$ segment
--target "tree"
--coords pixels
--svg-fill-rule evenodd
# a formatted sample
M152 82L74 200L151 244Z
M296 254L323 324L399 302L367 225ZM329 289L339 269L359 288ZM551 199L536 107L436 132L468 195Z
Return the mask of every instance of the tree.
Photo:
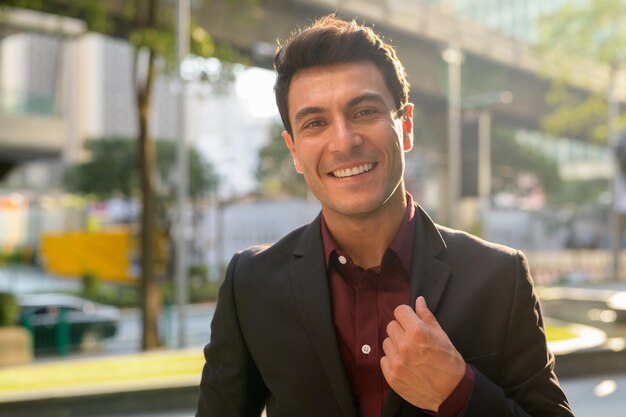
M547 101L558 108L543 120L543 127L552 134L579 137L601 143L608 143L609 129L607 122L607 91L615 89L615 80L626 59L624 48L626 44L626 0L590 0L582 2L568 2L552 13L541 18L539 22L539 40L537 48L546 71L553 80L552 86L547 96ZM626 126L626 113L619 118L618 126ZM573 84L589 90L591 94L572 88Z
M559 175L557 163L535 150L522 147L516 142L514 132L509 129L499 127L494 129L493 134L491 161L493 173L495 193L507 190L515 190L518 186L517 181L520 176L530 172L537 177L542 187L550 199L557 198L563 184Z
M118 195L128 199L140 196L139 181L136 161L137 157L137 149L133 138L123 137L106 137L104 138L94 138L85 143L85 147L90 156L89 161L72 166L67 172L65 178L65 185L69 190L83 194L92 194L100 198L108 198ZM174 177L176 158L176 140L159 139L155 141L157 182L160 186L156 188L158 198L164 200L164 204L171 204L175 198L174 193L176 185ZM189 194L192 200L196 200L216 190L218 182L218 178L211 164L205 160L196 149L192 148L189 151Z
M137 148L133 139L124 137L95 138L84 144L90 155L90 160L72 167L66 172L65 183L67 190L83 194L90 194L100 198L119 196L125 199L135 199L140 196L139 183L139 175L136 164L137 156ZM176 162L176 141L168 140L156 140L156 197L156 222L158 231L168 237L169 247L173 248L170 213L174 204L177 184L175 180ZM207 162L197 150L191 148L188 157L189 196L193 203L215 191L218 184L218 178L211 164Z
M155 280L155 233L156 227L155 174L155 147L149 131L150 111L152 101L154 80L157 76L157 58L162 57L170 69L174 68L174 32L176 2L160 0L99 1L83 0L3 0L3 6L25 8L82 19L86 22L89 30L103 33L127 40L134 46L134 68L135 94L138 118L138 138L137 138L140 193L142 206L141 213L141 260L142 272L141 276L142 324L142 350L152 349L159 346L157 320L161 307L160 298ZM235 59L238 55L230 48L216 46L207 32L195 24L191 31L191 51L202 56L216 56L227 59Z
M259 160L256 172L256 175L260 185L262 193L271 195L284 194L296 196L306 196L308 189L302 175L299 174L295 171L293 159L287 147L284 143L282 136L283 127L282 124L276 123L269 127L269 140L266 146L259 150Z

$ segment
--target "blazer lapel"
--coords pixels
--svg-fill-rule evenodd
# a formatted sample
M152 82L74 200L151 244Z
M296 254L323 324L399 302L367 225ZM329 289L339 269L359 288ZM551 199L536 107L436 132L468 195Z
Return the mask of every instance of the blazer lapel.
M303 234L294 252L296 261L290 269L291 278L296 298L305 328L318 355L323 369L334 392L344 417L357 417L356 408L353 401L348 379L345 373L339 350L333 323L330 295L325 265L320 220L320 216L310 224Z
M425 298L428 308L436 315L439 302L447 284L450 272L450 267L435 257L445 249L446 245L435 225L430 218L419 205L416 205L415 216L415 224L416 228L413 249L413 259L411 271L411 291L409 303L415 309L415 300L420 295ZM397 414L404 400L394 391L390 390L383 412L382 417L391 417Z

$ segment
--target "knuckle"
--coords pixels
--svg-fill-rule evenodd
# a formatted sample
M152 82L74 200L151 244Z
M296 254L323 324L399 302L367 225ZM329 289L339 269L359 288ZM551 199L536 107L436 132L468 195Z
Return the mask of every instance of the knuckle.
M405 310L409 309L410 312L410 308L409 306L405 304L401 304L394 309L394 315L401 315L406 314L407 311Z
M390 339L388 338L389 337L385 338L382 345L383 349L384 352L386 353L390 352L391 344L392 343Z
M411 328L406 331L406 335L408 339L414 343L416 343L420 341L424 338L425 334L423 333L425 333L421 326L418 325Z
M400 343L396 348L400 356L404 357L408 356L411 352L411 349L412 347L410 343Z

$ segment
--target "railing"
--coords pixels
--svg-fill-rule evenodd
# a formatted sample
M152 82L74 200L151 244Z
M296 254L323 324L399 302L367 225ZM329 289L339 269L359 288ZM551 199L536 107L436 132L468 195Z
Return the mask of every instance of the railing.
M51 93L40 93L18 90L4 90L0 89L0 115L37 115L54 116L56 113L54 103L54 95Z

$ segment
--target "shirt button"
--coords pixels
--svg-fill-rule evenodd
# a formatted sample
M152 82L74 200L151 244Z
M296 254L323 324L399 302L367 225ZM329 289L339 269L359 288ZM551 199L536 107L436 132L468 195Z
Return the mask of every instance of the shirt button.
M366 344L363 344L361 348L362 353L366 354L367 355L371 352L371 348L370 345Z
M347 259L343 256L339 256L338 259L339 262L343 265L345 265L347 263Z

